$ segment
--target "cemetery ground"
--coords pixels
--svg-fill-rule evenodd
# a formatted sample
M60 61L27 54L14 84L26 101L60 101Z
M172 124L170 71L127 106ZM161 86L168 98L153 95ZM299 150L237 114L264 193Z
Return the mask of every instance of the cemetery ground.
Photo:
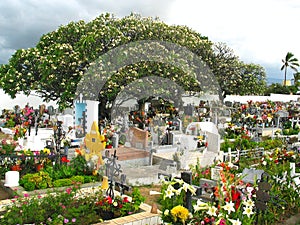
M223 131L227 136L228 141L222 146L225 151L220 152L220 137L216 125L210 122L196 122L190 121L186 126L186 133L182 132L182 122L178 120L178 131L169 127L163 139L164 145L161 144L159 129L155 130L152 126L152 144L147 140L148 136L145 130L140 130L135 127L129 127L128 143L118 147L114 147L113 140L109 143L107 138L107 146L96 152L92 143L102 143L97 127L92 126L91 132L86 135L86 146L90 152L79 148L80 156L87 156L87 165L100 173L96 166L102 156L105 166L101 171L110 176L109 189L115 180L122 188L130 186L138 189L141 195L146 198L145 202L151 206L155 204L162 213L158 215L166 222L177 224L179 218L181 225L190 222L186 211L193 212L193 219L202 224L221 224L225 219L233 224L240 224L241 219L246 224L254 224L255 220L259 221L257 224L297 224L300 203L299 194L299 180L292 178L291 167L293 161L295 166L296 158L299 154L291 153L283 147L284 136L274 134L278 131L272 128L264 129L266 125L270 126L269 120L265 119L262 125L262 132L271 130L272 138L267 140L253 141L249 130L231 123ZM292 119L291 124L285 124L285 131L290 135L300 130L294 125L300 121ZM75 159L74 148L69 148L68 159L64 159L64 169L70 165L75 165L67 161ZM118 175L120 171L120 163L125 176L118 181L114 177L115 171ZM156 185L159 173L163 173L166 179L161 185ZM244 123L256 124L260 125L255 118L248 118ZM244 117L239 112L236 116L238 124ZM151 155L157 158L162 157L160 161L155 163ZM160 195L150 195L150 191L160 192ZM104 178L102 184L96 183L104 190ZM170 176L175 170L177 174L175 178ZM194 209L192 209L192 195L195 191L193 205ZM275 120L278 128L280 120ZM152 151L155 142L158 146ZM176 209L179 214L172 215ZM58 171L62 168L51 168ZM219 218L219 222L215 222L215 218ZM106 134L113 129L107 129ZM47 172L47 168L40 172ZM175 123L166 123L170 126ZM41 143L36 140L35 144ZM43 134L41 129L39 135ZM128 191L129 195L133 192ZM39 160L39 157L33 156Z

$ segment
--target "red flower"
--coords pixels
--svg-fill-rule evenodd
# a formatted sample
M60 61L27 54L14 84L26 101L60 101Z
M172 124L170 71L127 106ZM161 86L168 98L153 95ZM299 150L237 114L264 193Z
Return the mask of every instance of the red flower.
M107 203L112 204L112 198L109 196L107 196L105 200Z
M204 220L205 223L209 223L210 221L211 220L207 217L205 217Z
M237 191L235 187L232 187L231 192L231 197L233 202L235 202L235 209L237 210L239 208L241 201L241 194L238 190Z
M129 202L128 197L124 197L123 200L124 204L125 203Z
M61 160L63 163L67 163L71 161L69 160L68 160L66 156L63 156L61 159Z

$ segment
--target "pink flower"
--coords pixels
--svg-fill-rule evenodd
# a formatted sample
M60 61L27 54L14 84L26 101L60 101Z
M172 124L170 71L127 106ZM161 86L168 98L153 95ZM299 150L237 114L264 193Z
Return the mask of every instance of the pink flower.
M72 188L67 188L66 191L68 194L71 194Z
M25 192L24 197L29 197L29 195L30 194L26 193Z
M221 219L219 225L226 225L226 220L225 219Z

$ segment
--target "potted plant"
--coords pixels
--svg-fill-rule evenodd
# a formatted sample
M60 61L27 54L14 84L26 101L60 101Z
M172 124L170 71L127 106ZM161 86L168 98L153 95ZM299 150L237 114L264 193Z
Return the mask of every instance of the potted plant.
M21 165L21 160L16 160L14 164L12 165L10 169L12 170L10 171L21 171L22 170Z

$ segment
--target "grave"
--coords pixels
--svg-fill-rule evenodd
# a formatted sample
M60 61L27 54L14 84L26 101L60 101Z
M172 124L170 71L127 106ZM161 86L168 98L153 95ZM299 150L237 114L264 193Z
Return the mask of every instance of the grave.
M98 108L99 102L90 100L83 100L82 98L82 94L80 94L80 99L75 100L74 103L74 122L73 126L75 127L76 133L76 137L83 137L88 132L92 125L93 121L98 121Z
M103 164L102 155L101 150L102 152L105 148L105 144L104 142L105 138L104 135L100 135L97 122L95 121L94 121L91 128L90 132L87 134L86 135L84 140L86 145L85 154L84 154L87 161L88 161L92 160L97 169L99 166Z
M135 127L130 127L128 133L128 140L129 146L134 148L141 149L147 149L148 145L148 131L143 130Z

